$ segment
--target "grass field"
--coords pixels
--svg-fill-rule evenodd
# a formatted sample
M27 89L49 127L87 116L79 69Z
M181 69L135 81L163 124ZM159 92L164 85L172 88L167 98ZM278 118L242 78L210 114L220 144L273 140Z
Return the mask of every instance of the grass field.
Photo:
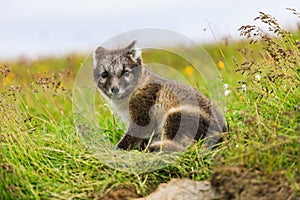
M0 106L0 199L80 199L99 198L107 191L123 185L131 185L141 197L148 194L156 188L158 184L168 181L172 178L189 178L195 180L209 180L214 171L223 167L231 167L242 166L250 171L255 169L270 177L279 175L287 180L297 195L300 196L300 51L299 31L291 34L279 26L274 18L262 13L256 20L268 25L271 36L255 26L241 26L241 34L249 39L231 42L221 42L204 46L218 67L225 83L228 84L226 100L226 120L230 128L229 132L224 134L224 142L216 149L205 154L198 145L192 147L172 164L155 171L143 173L131 173L120 171L110 167L87 149L85 145L77 134L73 120L72 103L72 91L76 74L85 56L77 55L71 55L59 58L44 58L37 60L20 59L0 64L0 83L1 87ZM107 106L99 100L98 110L102 113L100 134L105 134L111 137L115 143L123 132L122 126L118 124ZM148 55L153 56L145 59L163 59L158 55ZM178 64L177 68L184 70L184 66Z

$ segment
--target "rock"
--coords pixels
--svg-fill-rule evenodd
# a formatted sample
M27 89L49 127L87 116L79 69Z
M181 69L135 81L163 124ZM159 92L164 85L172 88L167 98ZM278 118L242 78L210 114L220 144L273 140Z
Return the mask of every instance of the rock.
M213 199L217 197L211 187L210 183L206 181L195 181L188 179L171 179L171 181L170 182L161 184L155 191L148 196L142 198L134 199L135 200L208 200Z

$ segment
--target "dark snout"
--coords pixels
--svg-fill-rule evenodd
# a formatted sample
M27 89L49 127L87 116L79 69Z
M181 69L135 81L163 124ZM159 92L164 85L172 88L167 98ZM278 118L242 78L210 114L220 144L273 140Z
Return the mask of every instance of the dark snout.
M119 88L120 82L120 81L117 76L113 76L110 80L110 84L109 82L110 88L110 92L113 94L118 94L120 91L120 86Z
M111 92L114 94L118 94L119 92L119 88L116 86L115 86L111 88Z

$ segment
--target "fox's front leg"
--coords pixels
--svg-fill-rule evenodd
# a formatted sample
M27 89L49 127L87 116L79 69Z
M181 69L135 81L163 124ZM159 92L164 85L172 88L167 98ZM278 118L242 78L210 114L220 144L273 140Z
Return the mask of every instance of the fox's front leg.
M151 83L143 86L135 90L131 97L129 101L129 108L130 118L131 122L127 131L117 145L117 149L123 149L128 150L132 149L136 147L140 147L140 150L143 149L142 145L144 145L155 131L156 127L154 126L159 118L157 112L156 104L156 100L157 92L161 89L161 84Z
M126 150L130 150L140 145L143 141L141 138L135 137L130 135L126 133L125 133L123 137L121 139L116 146L116 149Z
M127 131L123 136L116 146L116 149L129 150L133 150L131 149L137 148L140 150L142 150L145 145L148 141L150 129L150 127L141 127L133 123L131 123Z

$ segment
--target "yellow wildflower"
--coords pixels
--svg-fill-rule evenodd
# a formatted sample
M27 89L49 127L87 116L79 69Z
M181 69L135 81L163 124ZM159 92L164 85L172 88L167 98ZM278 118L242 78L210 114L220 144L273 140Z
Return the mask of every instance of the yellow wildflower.
M192 75L194 71L193 67L188 65L188 66L185 67L185 71L184 69L186 75Z
M15 78L15 74L11 72L10 71L7 75L2 81L3 86L6 86L10 84L14 79Z
M241 100L245 101L245 97L241 94L238 92L237 91L237 95Z
M217 66L220 70L224 68L225 67L224 62L220 61L217 63Z
M48 66L45 64L40 64L42 65L38 65L38 71L42 73L49 71L48 70Z

